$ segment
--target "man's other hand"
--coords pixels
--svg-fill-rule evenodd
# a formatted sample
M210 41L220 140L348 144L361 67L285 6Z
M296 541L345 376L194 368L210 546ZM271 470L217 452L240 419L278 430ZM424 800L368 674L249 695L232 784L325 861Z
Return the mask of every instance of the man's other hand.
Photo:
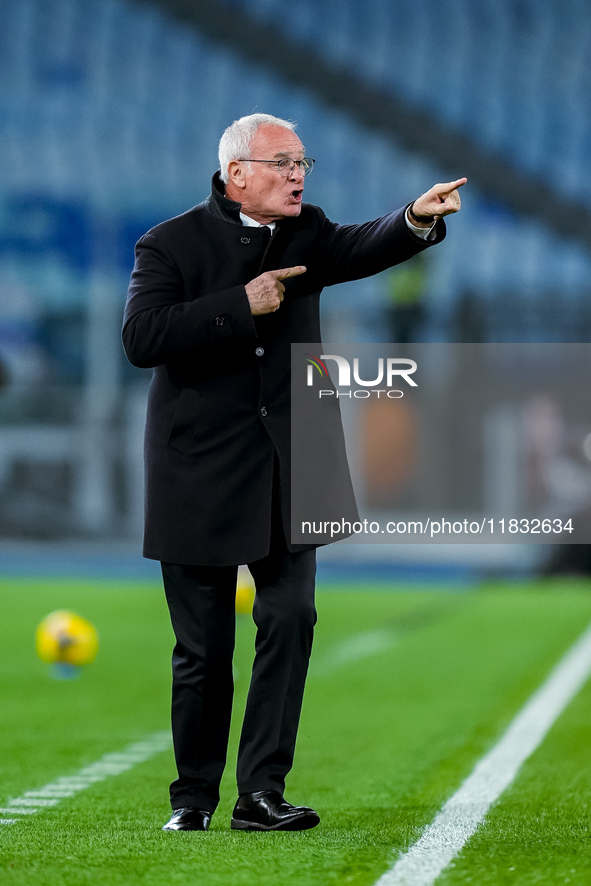
M303 265L280 270L268 271L255 278L249 283L245 287L253 316L274 312L279 308L284 296L285 288L282 281L288 278L300 275L307 271Z
M412 213L419 218L428 217L438 219L458 211L461 207L461 201L458 189L466 183L467 179L465 177L453 182L436 184L428 191L415 200L412 206Z

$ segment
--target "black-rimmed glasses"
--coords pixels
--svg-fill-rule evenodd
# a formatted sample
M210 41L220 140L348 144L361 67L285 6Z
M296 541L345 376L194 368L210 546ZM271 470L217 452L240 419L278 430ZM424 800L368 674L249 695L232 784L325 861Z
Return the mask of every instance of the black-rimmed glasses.
M295 160L291 158L283 158L279 160L267 160L247 158L242 158L239 162L260 162L269 164L275 166L282 176L290 176L297 164L300 173L307 177L312 171L315 160L307 157L300 160Z

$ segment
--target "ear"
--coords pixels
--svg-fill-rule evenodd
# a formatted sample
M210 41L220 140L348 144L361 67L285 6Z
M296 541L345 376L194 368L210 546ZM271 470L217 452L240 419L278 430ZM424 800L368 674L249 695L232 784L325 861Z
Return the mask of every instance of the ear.
M244 189L246 185L245 170L241 162L237 160L231 160L228 165L228 171L229 183L240 189Z

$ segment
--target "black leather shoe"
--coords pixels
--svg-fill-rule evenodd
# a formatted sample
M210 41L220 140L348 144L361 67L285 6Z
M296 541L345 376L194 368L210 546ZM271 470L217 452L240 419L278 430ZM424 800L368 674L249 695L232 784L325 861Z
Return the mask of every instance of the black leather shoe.
M183 807L173 811L173 814L169 821L163 826L162 830L177 831L181 830L186 831L207 831L211 820L211 813L191 807Z
M231 829L263 831L274 830L284 830L293 831L310 829L319 824L320 819L317 813L311 808L302 806L296 807L284 800L283 796L278 791L260 791L241 795L235 806L231 823Z

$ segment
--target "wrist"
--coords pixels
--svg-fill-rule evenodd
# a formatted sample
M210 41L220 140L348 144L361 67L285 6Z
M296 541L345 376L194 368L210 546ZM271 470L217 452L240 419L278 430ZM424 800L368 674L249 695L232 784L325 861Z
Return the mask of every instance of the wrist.
M408 212L409 218L411 222L419 227L430 227L434 224L435 220L435 216L427 216L417 215L414 211L415 200L408 208Z

